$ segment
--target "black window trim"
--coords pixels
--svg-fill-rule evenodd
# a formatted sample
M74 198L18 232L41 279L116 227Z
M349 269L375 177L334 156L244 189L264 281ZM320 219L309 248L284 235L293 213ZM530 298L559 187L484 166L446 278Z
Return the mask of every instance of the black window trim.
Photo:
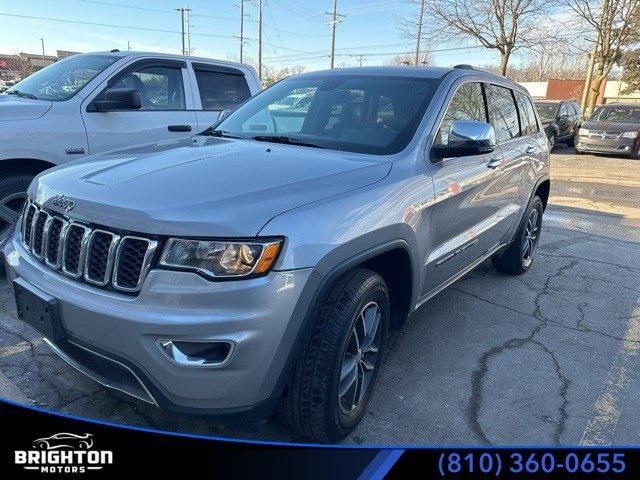
M94 101L99 97L107 90L124 78L128 76L132 73L139 70L149 68L167 68L180 70L188 68L186 62L181 60L150 58L152 59L144 59L136 61L126 66L109 79L105 88L95 95L88 104L85 110L88 113L99 113L94 105ZM177 110L173 109L163 110L160 109L148 110L141 109L137 110L119 110L123 112L174 112L195 111L195 109L186 109L186 87L183 76L183 95L185 103L185 109Z
M237 68L226 66L196 62L192 62L192 67L195 72L199 71L219 73L231 75L235 76L239 76L246 77L245 73L241 70Z

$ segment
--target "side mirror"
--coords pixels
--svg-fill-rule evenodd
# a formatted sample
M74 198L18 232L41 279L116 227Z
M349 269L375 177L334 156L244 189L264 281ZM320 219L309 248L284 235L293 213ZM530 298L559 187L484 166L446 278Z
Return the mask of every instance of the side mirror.
M433 146L431 152L432 161L437 161L444 158L470 156L490 153L495 150L496 142L494 127L488 123L468 120L459 120L452 122L449 130L446 144Z
M113 88L106 91L102 100L97 100L93 102L96 111L102 112L106 112L114 110L137 110L141 108L141 98L140 93L137 89L129 88Z

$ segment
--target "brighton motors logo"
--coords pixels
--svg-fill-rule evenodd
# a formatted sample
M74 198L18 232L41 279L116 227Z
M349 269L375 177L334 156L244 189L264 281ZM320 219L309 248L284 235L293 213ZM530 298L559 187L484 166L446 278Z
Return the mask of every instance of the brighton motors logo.
M94 449L94 439L92 434L57 433L49 437L39 438L33 441L31 450L18 450L14 452L14 464L21 466L26 470L32 470L44 473L84 473L91 470L100 470L106 465L113 464L113 452L109 450L100 450Z

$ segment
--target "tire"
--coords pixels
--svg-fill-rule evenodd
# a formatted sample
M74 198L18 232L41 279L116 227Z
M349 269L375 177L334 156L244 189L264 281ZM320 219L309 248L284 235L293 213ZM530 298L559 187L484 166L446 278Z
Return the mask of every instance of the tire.
M557 138L556 134L552 134L548 139L549 151L551 152L554 148L556 144L557 140Z
M27 189L34 176L27 174L18 174L0 178L0 246L4 241L13 229L18 218L22 210L26 196Z
M521 224L512 241L508 248L500 252L492 257L492 262L494 266L499 272L512 275L519 275L525 273L531 266L540 237L544 208L541 199L536 195L531 199Z
M293 375L286 392L278 407L277 414L284 423L303 437L318 442L335 442L342 439L354 430L364 415L377 378L387 342L390 314L390 304L388 290L381 276L369 270L357 268L348 272L338 280L319 308L311 334L295 365ZM358 336L362 337L364 326L368 325L370 334L374 329L375 318L379 319L375 334L365 335L358 349L356 343ZM340 396L340 385L343 386L344 395ZM341 379L343 370L348 374Z
M566 142L566 145L570 147L575 147L575 134L576 136L575 132Z

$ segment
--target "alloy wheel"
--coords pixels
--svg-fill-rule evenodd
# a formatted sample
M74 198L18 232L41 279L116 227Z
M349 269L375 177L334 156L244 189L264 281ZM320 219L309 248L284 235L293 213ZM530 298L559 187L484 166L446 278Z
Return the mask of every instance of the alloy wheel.
M338 392L338 403L343 414L348 414L352 412L360 405L368 390L376 367L379 351L381 331L380 326L382 313L379 305L375 302L369 302L359 312L349 337L346 351L342 361Z
M531 212L524 231L524 237L522 245L522 256L523 264L527 267L532 263L534 252L539 239L540 225L541 216L537 208L534 208Z

